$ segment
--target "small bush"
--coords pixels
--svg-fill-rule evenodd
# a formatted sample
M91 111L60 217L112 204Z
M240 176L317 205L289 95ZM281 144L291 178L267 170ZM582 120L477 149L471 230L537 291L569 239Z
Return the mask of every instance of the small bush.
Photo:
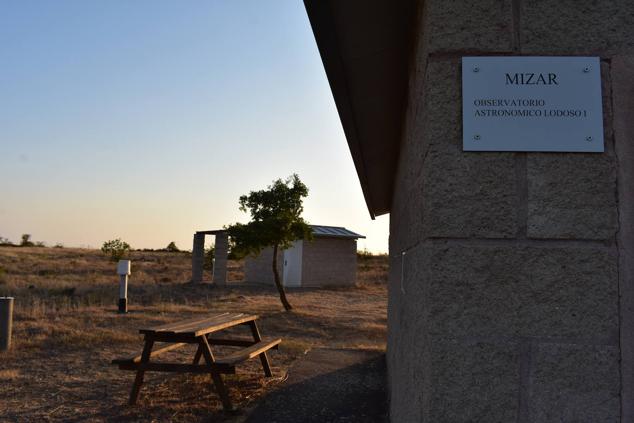
M165 251L170 252L179 252L180 250L176 245L174 241L173 241L169 243L165 249Z
M101 248L101 251L105 254L109 254L112 261L119 261L128 254L131 248L129 244L122 240L118 238L118 239L106 241Z
M205 250L205 256L204 260L203 267L206 270L213 271L213 261L215 252L215 248L216 247L212 246L210 248Z
M373 254L366 248L363 249L365 250L361 250L357 251L357 258L361 260L368 260L372 258L373 256Z
M30 247L34 246L34 243L29 239L31 239L31 235L29 234L23 234L21 237L21 241L20 246L25 247Z
M231 249L229 249L228 253L228 257L226 257L230 260L239 260L240 258L236 253L236 252Z

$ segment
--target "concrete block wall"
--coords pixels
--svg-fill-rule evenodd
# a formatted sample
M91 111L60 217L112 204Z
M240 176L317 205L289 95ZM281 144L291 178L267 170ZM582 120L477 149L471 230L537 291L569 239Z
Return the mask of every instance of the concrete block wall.
M428 0L421 3L414 62L410 70L409 96L391 214L388 358L391 422L517 422L521 423L580 422L634 422L634 147L634 5L630 0L598 2L590 0L484 0L476 3L457 0ZM532 153L472 153L462 151L461 102L461 56L492 55L600 55L604 97L605 154Z
M331 285L335 286L352 285L356 282L356 269L357 265L356 256L356 240L352 239L330 238L319 237L309 241L304 241L303 246L302 271L302 286L306 287L315 286L327 286Z
M302 270L302 287L337 285L353 285L356 281L356 240L352 239L326 238L320 237L310 241L303 241ZM272 248L266 248L256 257L247 257L245 261L245 281L274 285L274 277L271 268ZM278 269L283 279L283 251L278 251Z
M205 256L204 248L205 234L199 233L195 233L193 238L192 259L192 282L202 282L203 278L204 264L204 254Z
M213 271L213 281L215 285L222 286L226 285L227 281L228 246L229 248L228 239L228 235L225 231L215 234L214 262Z
M273 248L269 247L262 250L262 252L257 256L253 257L249 256L245 258L244 270L245 274L245 282L258 283L274 285L274 276L272 270L272 266ZM277 261L280 278L283 278L283 252L278 250L278 257Z

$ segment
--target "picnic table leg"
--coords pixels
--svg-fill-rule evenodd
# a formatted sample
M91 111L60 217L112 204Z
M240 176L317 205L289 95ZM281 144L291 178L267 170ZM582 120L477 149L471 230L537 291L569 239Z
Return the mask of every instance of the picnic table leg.
M141 358L133 386L130 394L129 403L130 405L134 405L138 398L141 386L144 380L145 366L149 361L154 342L154 340L146 336L145 343Z
M272 373L266 350L259 355L262 366L266 377L271 377ZM254 339L256 342L260 342L262 338L256 324L255 320L248 322Z
M231 411L233 408L228 392L225 386L220 373L216 370L212 368L211 373L212 379L222 403L225 411ZM199 345L199 349L204 357L207 364L212 367L215 361L209 344L205 335L200 337Z
M202 349L200 344L199 344L196 351L195 356L193 360L192 364L196 365L199 364L201 356L202 356Z

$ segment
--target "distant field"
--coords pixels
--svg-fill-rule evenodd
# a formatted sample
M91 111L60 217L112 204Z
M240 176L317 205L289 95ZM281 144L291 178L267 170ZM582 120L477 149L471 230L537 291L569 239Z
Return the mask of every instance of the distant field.
M252 360L238 369L237 376L226 376L233 401L244 410L266 392L282 382L288 366L308 349L315 346L378 349L385 349L387 294L387 256L363 256L359 259L357 286L348 288L289 290L289 299L295 308L291 313L284 312L274 287L247 285L235 281L242 279L242 261L229 261L229 288L219 288L209 284L191 284L191 256L187 253L131 252L132 270L129 292L129 315L117 315L118 280L114 264L98 250L59 248L24 248L0 247L0 296L16 296L13 347L9 353L0 354L0 417L18 421L205 421L212 417L216 421L239 421L241 416L225 416L220 410L220 403L207 376L172 375L148 373L138 406L130 407L126 404L134 373L121 371L109 364L112 358L141 351L142 339L136 331L139 327L222 311L239 311L259 314L263 334L284 338L279 351L270 353L276 378L262 379L258 360ZM184 356L183 352L175 352L174 356Z

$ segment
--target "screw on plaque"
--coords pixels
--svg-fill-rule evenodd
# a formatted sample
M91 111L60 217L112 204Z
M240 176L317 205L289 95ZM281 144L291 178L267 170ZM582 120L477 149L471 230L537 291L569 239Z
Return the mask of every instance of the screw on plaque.
M481 139L481 136L476 134L477 135L474 135L473 139L476 140L476 141Z
M586 73L590 72L590 67L584 67L583 72Z
M586 141L591 142L593 139L593 137L591 136L587 136L586 139Z
M480 68L476 66L476 67L473 68L473 72L477 73L478 72L480 71Z

